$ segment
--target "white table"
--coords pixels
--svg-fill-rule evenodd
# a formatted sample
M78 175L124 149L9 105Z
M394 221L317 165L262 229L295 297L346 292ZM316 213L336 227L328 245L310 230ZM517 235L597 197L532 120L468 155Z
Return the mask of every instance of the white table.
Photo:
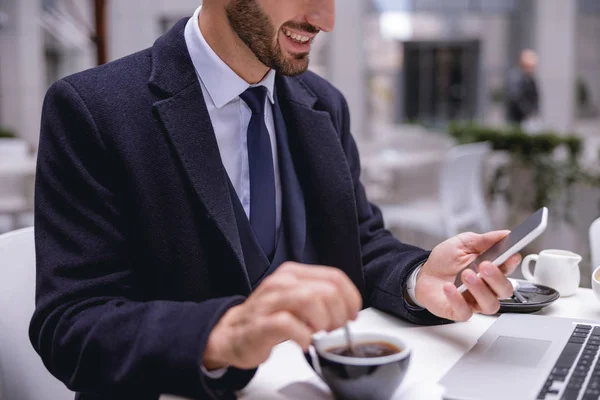
M491 316L475 315L469 322L433 327L419 327L397 319L373 309L368 309L361 312L359 319L352 326L352 330L383 332L403 338L411 345L413 352L408 374L393 399L412 400L441 400L442 388L436 383L464 353L474 346L477 340L494 321L497 317ZM238 397L243 400L298 400L311 399L318 400L333 399L328 390L305 361L301 349L293 343L287 342L276 347L268 361L262 366L249 386ZM590 289L580 289L575 296L558 300L538 313L543 315L600 320L600 303Z

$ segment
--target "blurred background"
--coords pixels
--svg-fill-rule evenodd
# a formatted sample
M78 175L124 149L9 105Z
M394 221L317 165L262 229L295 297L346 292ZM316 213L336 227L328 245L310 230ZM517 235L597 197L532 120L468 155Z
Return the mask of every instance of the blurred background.
M595 251L588 236L591 223L600 215L600 113L600 0L337 0L337 27L331 34L321 34L314 46L310 69L332 82L344 93L350 105L354 135L362 155L364 185L373 202L381 206L387 226L404 241L429 248L459 231L511 228L542 205L551 208L549 229L525 253L556 247L582 254L582 284L589 287L591 266L600 264L600 250ZM0 233L33 223L31 208L41 106L46 89L57 79L146 48L180 19L190 16L201 0L0 0ZM527 115L516 120L510 107L528 109ZM524 49L531 49L526 62L520 57Z

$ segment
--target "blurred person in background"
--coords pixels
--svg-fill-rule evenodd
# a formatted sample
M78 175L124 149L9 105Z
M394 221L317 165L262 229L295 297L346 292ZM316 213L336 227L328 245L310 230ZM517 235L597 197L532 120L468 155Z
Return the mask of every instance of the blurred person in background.
M538 62L537 54L533 50L527 49L521 52L519 60L519 66L510 71L507 84L507 106L506 113L508 122L527 130L535 130L537 122L536 118L539 112L539 93L535 75Z
M37 267L36 310L30 326L31 341L50 371L83 399L157 399L162 392L192 398L234 398L234 392L246 386L276 344L292 339L306 350L315 331L333 330L356 318L361 307L372 306L418 324L435 324L468 320L474 312L493 314L499 309L498 298L510 296L513 287L505 277L520 261L517 255L498 268L490 263L480 265L481 278L469 269L461 275L470 291L461 296L453 283L457 275L482 252L507 235L505 231L483 234L465 233L442 243L431 252L398 242L384 227L379 209L368 202L359 175L361 170L357 148L350 133L348 105L339 90L307 70L311 44L318 34L334 28L334 0L205 0L192 18L180 21L150 48L114 62L58 81L49 89L44 103L36 186L35 228Z

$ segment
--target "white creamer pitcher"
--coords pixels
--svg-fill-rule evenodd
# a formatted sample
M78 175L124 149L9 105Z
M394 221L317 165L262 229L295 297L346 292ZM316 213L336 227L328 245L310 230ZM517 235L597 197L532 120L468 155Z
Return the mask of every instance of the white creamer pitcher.
M539 255L535 254L529 255L523 260L521 268L525 279L534 283L550 287L559 292L562 297L566 297L575 294L580 282L580 274L579 263L583 258L579 255L570 251L550 249L541 251ZM530 263L535 260L535 270L533 275L530 270Z

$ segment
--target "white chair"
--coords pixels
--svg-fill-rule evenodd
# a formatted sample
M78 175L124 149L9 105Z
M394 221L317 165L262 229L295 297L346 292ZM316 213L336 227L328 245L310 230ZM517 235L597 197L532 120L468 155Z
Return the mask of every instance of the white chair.
M485 157L492 151L489 143L474 143L454 147L449 150L442 161L439 177L439 192L437 197L426 199L419 199L406 204L398 204L380 205L387 228L394 228L427 234L439 239L445 239L467 230L481 233L491 230L491 222L485 199L485 191L483 181L483 173Z
M29 340L28 331L29 322L34 310L35 278L35 253L33 228L27 228L0 235L0 305L0 400L40 400L44 399L61 400L73 400L74 394L48 372L40 358L33 348Z
M24 174L11 172L10 174L6 174L0 167L0 233L16 229L19 216L24 213L31 211L32 205L27 193L27 176ZM29 147L26 141L18 139L2 139L0 142L0 166L8 166L27 162L29 155Z
M592 273L600 264L600 218L597 218L591 225L589 229L590 250L591 254L591 263Z

